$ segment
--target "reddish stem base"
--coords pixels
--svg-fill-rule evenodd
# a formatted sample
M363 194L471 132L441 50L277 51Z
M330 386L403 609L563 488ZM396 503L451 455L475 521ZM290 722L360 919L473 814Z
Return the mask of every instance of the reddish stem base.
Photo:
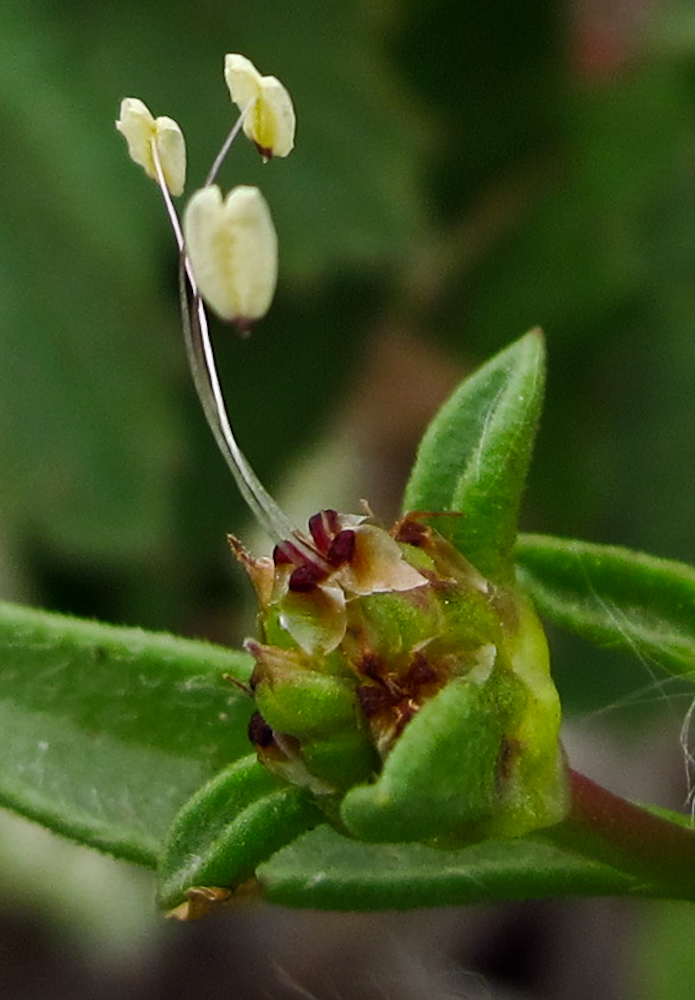
M654 886L654 895L671 898L695 900L695 831L662 818L614 794L578 772L570 769L572 803L568 818L546 833L558 845L620 870Z

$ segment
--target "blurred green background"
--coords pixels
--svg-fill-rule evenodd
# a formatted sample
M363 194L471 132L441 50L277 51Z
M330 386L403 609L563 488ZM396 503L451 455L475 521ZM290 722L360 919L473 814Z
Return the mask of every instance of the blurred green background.
M297 148L288 160L262 165L249 145L240 142L223 170L221 184L258 183L271 204L281 244L281 278L275 305L247 342L220 326L214 333L230 412L243 448L262 478L300 521L325 504L354 510L364 496L386 522L393 517L421 429L443 396L463 374L534 324L546 330L550 359L548 402L524 511L526 529L621 544L695 562L695 3L691 0L499 0L486 4L470 0L259 0L91 4L80 0L2 0L0 24L0 595L78 614L237 642L250 627L247 586L225 545L228 530L260 546L204 423L187 374L177 315L176 255L156 187L131 163L113 126L121 98L133 95L180 122L189 143L189 194L203 178L233 119L221 68L225 51L240 51L288 85L298 113ZM678 735L688 698L660 684L651 664L594 651L554 636L557 677L569 714L579 718L579 754L586 729L608 717L620 746L614 785L620 791L682 804L684 793ZM653 946L632 951L638 975L609 962L599 996L691 997L693 917L655 909L629 911L628 950L643 935ZM556 986L511 977L533 996L573 996L570 985ZM605 768L615 754L604 729L586 752ZM573 967L580 997L588 969L581 958ZM111 903L126 928L128 904ZM7 898L20 899L23 874Z

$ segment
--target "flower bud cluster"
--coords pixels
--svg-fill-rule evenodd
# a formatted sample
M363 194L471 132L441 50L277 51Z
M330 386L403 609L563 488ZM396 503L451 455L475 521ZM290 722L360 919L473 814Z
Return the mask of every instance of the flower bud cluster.
M257 707L249 732L262 761L272 770L318 793L331 819L361 839L461 840L481 831L512 835L559 820L566 806L557 737L559 709L547 672L547 651L533 615L514 593L491 585L452 545L417 515L408 515L389 533L363 519L326 510L310 519L310 540L318 558L312 559L290 541L275 550L273 559L252 559L236 541L232 544L254 583L260 603L263 641L246 644L257 662L251 682ZM428 771L438 739L457 747L459 773L448 775L447 816L436 805L428 811L428 790L417 775ZM476 701L476 720L449 718L436 705L454 689ZM477 775L473 805L459 792ZM436 732L440 726L454 727L449 735ZM413 824L409 812L416 799L418 804Z

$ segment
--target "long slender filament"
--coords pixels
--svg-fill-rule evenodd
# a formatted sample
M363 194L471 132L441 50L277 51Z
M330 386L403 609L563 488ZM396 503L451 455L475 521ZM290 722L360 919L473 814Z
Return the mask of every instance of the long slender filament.
M185 243L180 222L166 183L154 137L151 141L152 156L158 181L180 254L179 273L180 303L185 344L193 381L209 426L244 500L261 526L278 545L286 547L290 538L294 547L299 549L306 558L323 565L324 559L294 526L263 486L238 445L228 417L215 362L205 307L200 297L190 263L185 251ZM242 124L246 108L227 138L210 171L206 184L212 183L230 147ZM193 301L189 301L189 286Z
M232 144L242 127L246 116L252 108L255 103L255 99L246 105L229 133L216 157L206 178L204 186L208 186L213 183L230 149Z

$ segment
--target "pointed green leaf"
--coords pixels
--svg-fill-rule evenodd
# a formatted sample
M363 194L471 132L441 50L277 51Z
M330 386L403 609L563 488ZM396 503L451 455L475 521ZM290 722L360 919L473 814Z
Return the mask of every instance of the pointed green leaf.
M186 890L192 887L232 887L251 877L259 863L300 834L319 823L323 817L307 791L290 785L272 774L258 762L254 753L229 766L199 790L183 808L174 822L164 850L160 866L159 900L162 906L169 909L184 901Z
M695 569L686 565L621 548L539 535L521 535L518 541L516 553L520 583L532 597L540 613L552 621L595 642L649 657L674 674L692 674L695 669Z
M222 768L248 752L247 721L253 709L251 701L222 675L229 674L240 680L248 679L252 661L244 654L203 643L73 619L0 602L0 803L76 840L147 865L153 865L170 823L192 793Z
M493 580L508 580L511 575L511 555L516 535L520 504L543 397L545 354L542 333L534 329L496 356L463 382L441 409L424 435L404 497L404 510L451 511L462 516L437 520L437 528L448 536L480 571Z
M286 846L258 868L257 875L262 885L264 898L271 902L288 906L335 910L407 909L428 906L461 905L500 900L517 900L563 896L628 894L655 895L652 886L612 869L531 837L504 841L488 841L458 850L443 851L415 844L365 844L346 839L324 825Z

